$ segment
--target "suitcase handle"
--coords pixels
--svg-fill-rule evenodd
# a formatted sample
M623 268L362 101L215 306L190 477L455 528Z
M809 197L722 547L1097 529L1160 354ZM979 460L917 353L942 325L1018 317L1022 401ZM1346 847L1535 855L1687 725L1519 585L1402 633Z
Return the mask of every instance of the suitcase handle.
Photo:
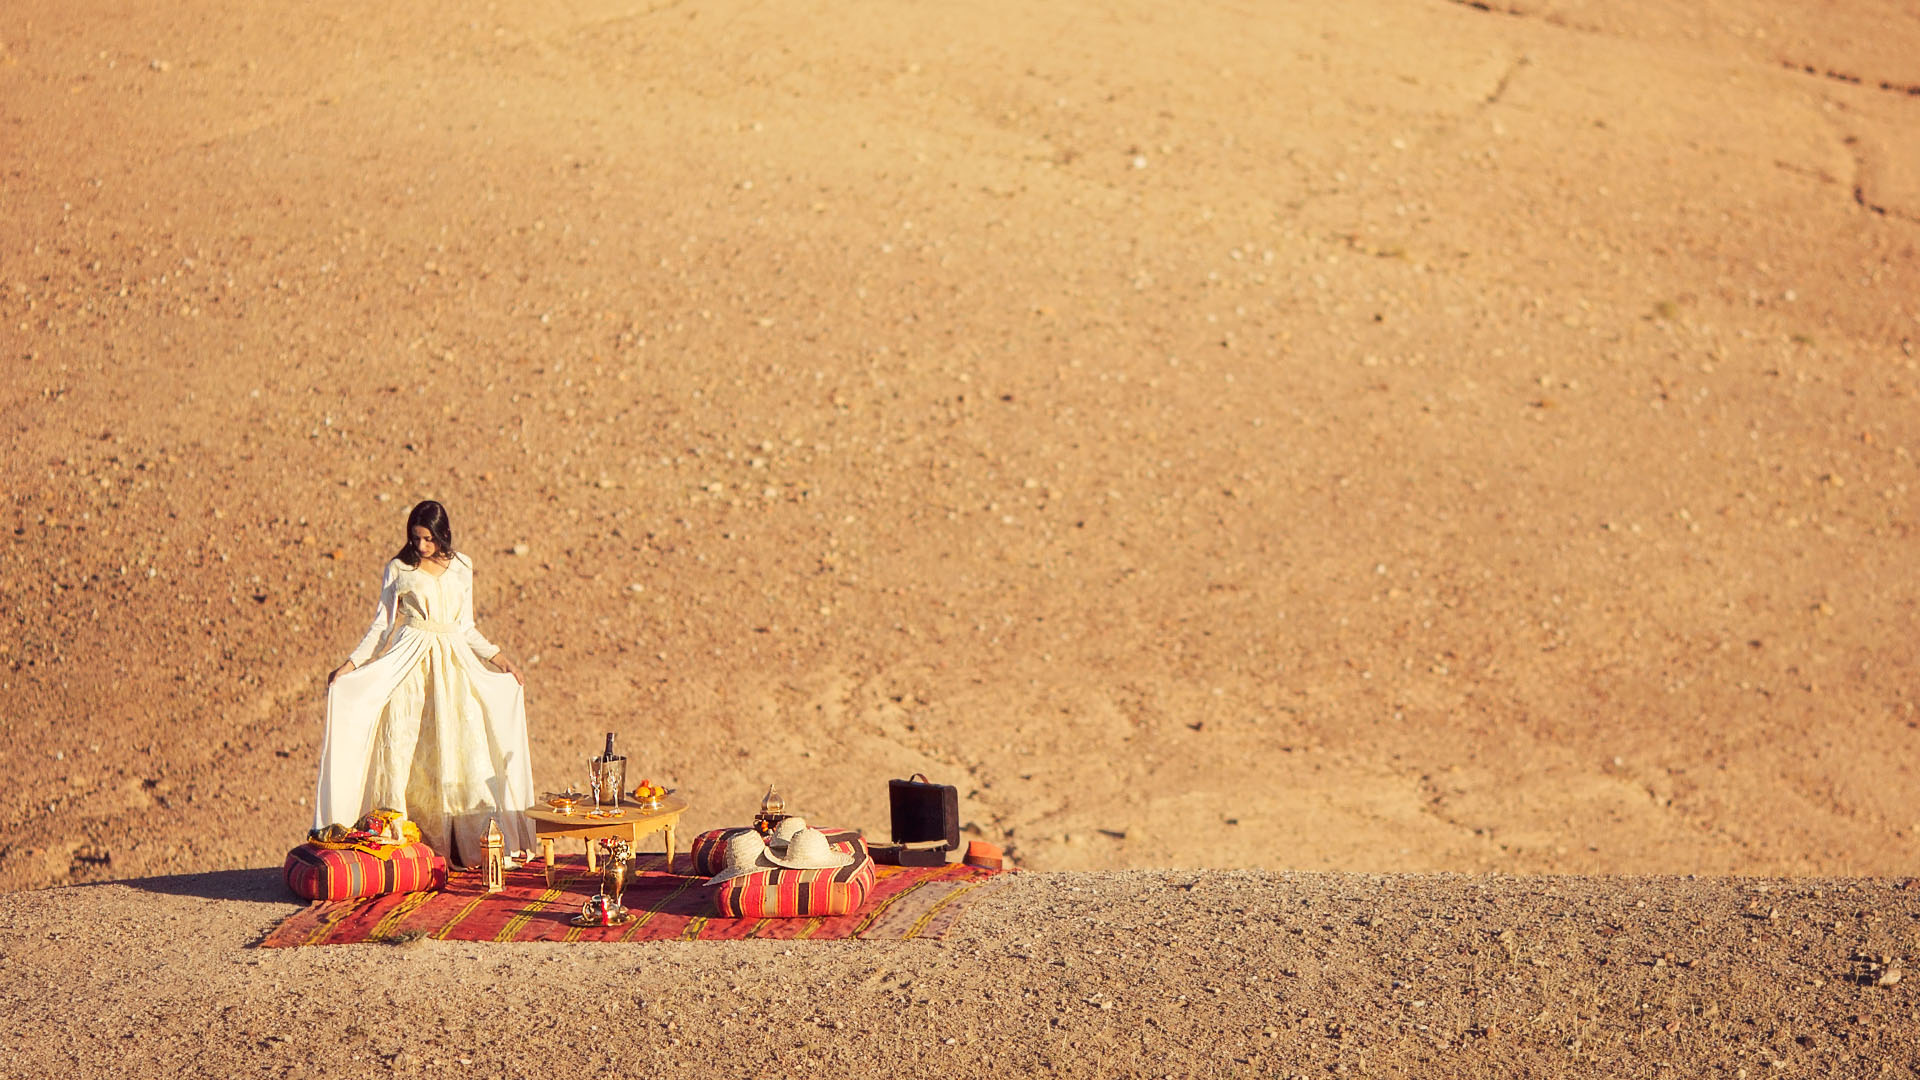
M917 780L922 783L932 784L930 780L924 773L913 773L908 779L908 783Z

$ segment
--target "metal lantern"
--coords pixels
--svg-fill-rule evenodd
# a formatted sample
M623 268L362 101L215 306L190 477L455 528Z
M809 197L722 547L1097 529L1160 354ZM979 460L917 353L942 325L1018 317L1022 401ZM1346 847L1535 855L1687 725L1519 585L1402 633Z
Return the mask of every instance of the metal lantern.
M763 835L769 835L788 815L785 809L785 802L777 792L774 787L770 786L754 821L754 828Z
M485 859L486 890L489 894L502 892L504 888L504 838L495 819L490 819L489 830L484 841Z

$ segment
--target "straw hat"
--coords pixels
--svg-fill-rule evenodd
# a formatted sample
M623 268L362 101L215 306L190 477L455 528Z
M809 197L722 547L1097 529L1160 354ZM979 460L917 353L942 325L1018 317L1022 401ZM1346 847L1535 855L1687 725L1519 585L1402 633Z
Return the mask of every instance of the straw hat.
M798 869L829 868L845 866L854 861L851 853L837 850L832 847L822 831L809 827L796 832L786 846L784 855L776 855L769 851L764 856L773 863L783 867Z
M767 848L777 851L785 851L794 836L808 826L806 820L798 816L789 816L783 820L766 839Z
M708 885L721 883L743 875L772 867L764 841L756 831L747 828L735 834L728 840L723 871L706 881Z

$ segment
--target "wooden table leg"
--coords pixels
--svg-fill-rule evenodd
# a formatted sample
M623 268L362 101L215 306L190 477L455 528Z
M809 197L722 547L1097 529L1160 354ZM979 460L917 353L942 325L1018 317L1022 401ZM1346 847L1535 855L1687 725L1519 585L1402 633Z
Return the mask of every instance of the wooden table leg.
M674 824L670 823L664 828L665 842L665 869L668 874L673 873L676 844L676 836Z
M589 837L583 840L585 847L587 864L590 872L597 873L598 869L597 864L596 842L593 838Z
M542 837L540 840L542 859L545 872L546 885L551 886L553 882L554 872L554 846L552 837Z

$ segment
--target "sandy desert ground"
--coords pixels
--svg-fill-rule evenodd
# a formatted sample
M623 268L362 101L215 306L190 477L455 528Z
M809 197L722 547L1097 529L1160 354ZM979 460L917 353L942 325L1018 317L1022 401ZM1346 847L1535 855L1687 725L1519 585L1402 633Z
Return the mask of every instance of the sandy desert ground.
M1537 877L1312 873L1103 871L1017 874L941 941L665 943L612 946L454 943L253 949L263 923L293 910L274 868L0 894L0 1004L11 1075L26 1077L200 1076L358 1077L463 1075L539 1079L558 1075L1256 1077L1911 1077L1920 1052L1909 971L1866 960L1909 949L1920 924L1920 881Z
M1360 0L1342 4L674 3L167 5L25 0L0 27L0 526L0 888L97 887L8 897L16 921L141 893L99 883L273 868L307 825L325 676L357 640L412 501L441 499L478 567L481 626L528 670L537 783L565 786L612 729L640 768L692 797L696 827L740 820L770 782L815 818L885 832L885 779L918 771L960 786L966 828L1040 871L1251 869L1409 875L1439 892L1471 886L1431 874L1900 878L1920 867L1920 618L1912 568L1920 563L1920 14L1908 3Z

